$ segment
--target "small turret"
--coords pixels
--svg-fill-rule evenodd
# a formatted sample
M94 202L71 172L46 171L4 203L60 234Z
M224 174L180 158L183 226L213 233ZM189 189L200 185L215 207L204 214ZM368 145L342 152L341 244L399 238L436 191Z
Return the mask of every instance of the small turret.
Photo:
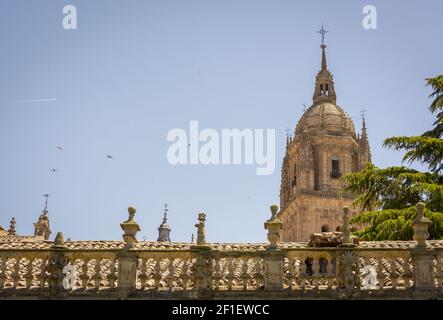
M168 223L167 222L168 205L166 203L164 206L164 210L163 215L164 213L162 224L158 227L159 235L157 241L162 242L170 242L170 233L171 229Z
M16 226L16 221L14 217L13 216L10 222L10 226L8 232L7 230L8 234L9 235L13 236L16 235L15 224Z
M34 225L34 235L37 236L41 236L46 240L48 240L51 233L49 224L48 209L48 200L49 194L46 194L42 196L46 198L45 202L45 206L43 210L41 215L40 215L38 220Z
M321 69L317 75L316 80L315 89L313 99L314 105L323 102L328 102L336 105L336 96L334 86L333 76L331 72L327 69L326 51L325 50L327 46L324 42L324 36L328 31L324 30L323 25L321 29L318 33L320 33L322 37L322 45L321 43L322 54Z

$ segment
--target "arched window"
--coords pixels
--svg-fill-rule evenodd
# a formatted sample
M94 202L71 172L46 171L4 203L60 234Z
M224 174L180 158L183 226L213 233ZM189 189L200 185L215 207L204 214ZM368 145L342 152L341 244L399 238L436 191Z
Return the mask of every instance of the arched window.
M323 225L321 228L321 232L329 232L329 228L328 225Z
M340 168L340 163L338 158L336 157L332 157L331 162L331 178L336 179L340 178L341 177Z

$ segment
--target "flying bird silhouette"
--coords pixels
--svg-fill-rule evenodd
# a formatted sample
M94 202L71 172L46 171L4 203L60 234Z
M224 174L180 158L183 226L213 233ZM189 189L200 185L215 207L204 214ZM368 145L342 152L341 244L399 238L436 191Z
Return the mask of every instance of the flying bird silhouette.
M61 151L63 151L63 148L61 146L57 146L55 147Z
M56 171L57 173L58 169L52 168L50 171L55 173Z
M112 159L114 158L110 155L105 156L110 159Z

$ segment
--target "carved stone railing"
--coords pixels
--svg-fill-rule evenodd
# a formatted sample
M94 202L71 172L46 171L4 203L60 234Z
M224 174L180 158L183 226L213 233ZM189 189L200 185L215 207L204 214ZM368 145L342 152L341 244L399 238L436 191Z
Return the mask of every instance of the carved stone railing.
M46 251L20 250L0 250L0 290L7 291L15 291L19 292L19 288L22 292L33 293L42 293L48 286L48 274L45 272L47 264L51 256L50 252Z
M328 297L345 297L388 296L396 297L397 293L392 290L404 290L398 297L403 297L408 294L412 294L412 289L414 285L412 260L410 249L400 248L408 245L401 242L396 242L397 248L320 248L288 249L284 266L284 287L293 292L293 296ZM350 270L344 269L345 259L349 260ZM349 277L347 284L345 277ZM363 241L363 245L368 244Z
M252 244L206 243L204 235L205 216L200 214L199 219L197 244L162 242L137 242L135 234L138 229L132 215L123 225L125 241L63 241L63 236L59 233L54 241L18 241L13 237L0 239L0 299L28 298L33 299L121 299L257 299L350 299L354 298L393 299L428 299L443 298L443 240L426 241L426 229L429 224L420 213L414 223L415 241L389 241L359 242L358 246L347 240L337 247L308 247L308 243L278 243L278 235L283 223L276 218L276 208L272 207L272 217L264 224L268 231L269 244ZM346 208L344 223L344 234L349 230Z
M119 257L122 252L127 253L123 242L104 242L96 248L82 249L88 242L67 242L65 250L55 249L46 241L46 249L20 249L25 243L14 243L10 249L0 249L0 298L52 298L63 299L88 297L93 298L177 298L184 299L207 298L312 298L443 298L443 241L428 241L426 249L433 273L426 275L426 265L416 265L414 259L416 247L414 242L361 242L357 248L309 248L306 243L289 243L279 244L276 249L269 250L267 244L208 244L203 248L191 244L175 243L162 244L151 242L139 242L130 253L136 267L133 274L135 280L129 287L119 288ZM268 288L266 282L268 278L280 276L266 272L266 265L271 258L282 264L280 288ZM417 272L422 280L430 277L431 285L427 287L416 287ZM71 282L69 270L71 265L74 272ZM111 243L121 248L108 249Z
M191 250L186 250L168 251L159 251L149 250L137 251L137 271L135 288L138 296L161 294L167 296L173 294L177 294L186 295L194 289L196 281L193 270L196 260L196 254Z

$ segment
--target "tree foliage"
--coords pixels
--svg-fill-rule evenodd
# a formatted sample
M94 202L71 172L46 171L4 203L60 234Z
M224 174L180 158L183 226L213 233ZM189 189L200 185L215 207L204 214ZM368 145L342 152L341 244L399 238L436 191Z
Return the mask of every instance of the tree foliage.
M405 151L403 162L410 165L414 162L418 162L428 167L429 172L423 172L404 166L397 166L385 168L379 168L372 164L368 164L361 172L350 174L343 177L347 185L345 192L350 191L356 195L355 204L361 208L362 212L351 219L351 223L357 224L360 228L354 233L364 240L411 240L413 235L412 222L416 215L415 203L422 201L426 204L425 214L432 222L430 229L430 239L443 239L443 139L443 75L433 78L427 79L427 85L434 89L430 96L433 100L428 110L437 117L432 129L419 136L406 137L406 136L388 138L384 142L384 146L391 149Z

